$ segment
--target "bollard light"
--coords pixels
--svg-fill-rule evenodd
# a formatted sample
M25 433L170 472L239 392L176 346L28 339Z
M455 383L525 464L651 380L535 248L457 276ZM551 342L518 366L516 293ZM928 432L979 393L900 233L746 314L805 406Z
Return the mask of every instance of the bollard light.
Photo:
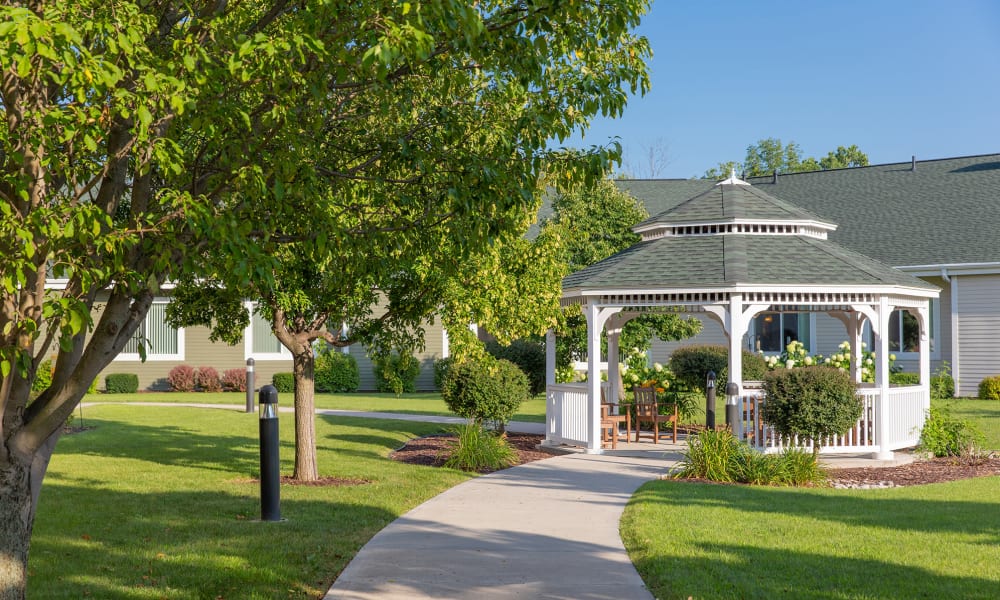
M734 382L729 382L726 387L727 402L726 407L726 422L733 434L740 438L741 435L740 427L741 421L739 411L740 388L738 383Z
M259 395L260 472L261 496L261 521L280 521L280 478L278 416L277 408L278 398L277 389L271 385L266 385L261 388Z
M716 415L715 416L716 393L716 373L711 370L707 373L706 382L706 428L711 429L715 429Z
M255 362L252 357L247 359L246 364L246 413L251 413L255 411L254 404L254 370Z

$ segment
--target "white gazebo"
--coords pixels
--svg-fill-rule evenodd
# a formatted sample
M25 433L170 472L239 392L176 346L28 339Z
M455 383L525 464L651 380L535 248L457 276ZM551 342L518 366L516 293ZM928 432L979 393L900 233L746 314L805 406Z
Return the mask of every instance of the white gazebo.
M881 459L891 458L894 450L916 445L930 400L929 301L939 295L935 286L828 241L826 235L837 227L804 210L765 193L732 176L709 190L633 227L641 242L563 279L563 305L580 304L588 325L587 382L555 384L555 333L547 335L547 377L546 444L583 446L588 453L602 453L600 439L601 334L608 334L607 387L610 402L617 402L621 379L618 367L618 339L624 324L640 315L658 312L701 313L720 323L729 341L729 381L740 384L742 418L736 434L763 451L780 448L783 442L759 419L760 392L743 386L741 353L750 321L761 312L825 312L844 322L852 349L852 374L860 384L861 338L865 321L869 322L875 339L876 370L875 385L858 388L866 409L853 431L824 443L824 452L869 452ZM917 318L920 334L919 385L898 387L889 385L889 318L894 310L905 310Z

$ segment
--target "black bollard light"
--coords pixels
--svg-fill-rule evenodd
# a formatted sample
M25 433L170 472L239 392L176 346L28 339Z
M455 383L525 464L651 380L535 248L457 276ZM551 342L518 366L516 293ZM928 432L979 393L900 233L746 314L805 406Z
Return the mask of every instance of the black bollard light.
M706 384L706 428L714 431L716 424L716 413L715 409L716 403L716 373L711 370L707 373Z
M254 368L255 362L253 358L248 358L246 362L246 413L251 413L255 411L254 404Z
M259 393L260 470L261 496L261 521L280 521L280 477L278 415L277 411L278 393L275 387L270 384L262 387Z
M740 427L741 421L739 407L740 390L738 382L729 382L726 387L727 400L726 407L726 422L733 434L739 437L741 434Z

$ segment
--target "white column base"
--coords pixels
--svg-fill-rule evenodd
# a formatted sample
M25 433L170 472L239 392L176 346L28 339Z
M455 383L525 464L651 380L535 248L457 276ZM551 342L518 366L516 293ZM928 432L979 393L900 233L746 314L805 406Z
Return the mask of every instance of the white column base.
M876 460L887 461L894 460L894 453L891 451L886 450L886 451L879 450L879 451L873 453L872 458Z
M604 450L600 448L586 448L584 452L585 454L592 455L599 455L604 454Z

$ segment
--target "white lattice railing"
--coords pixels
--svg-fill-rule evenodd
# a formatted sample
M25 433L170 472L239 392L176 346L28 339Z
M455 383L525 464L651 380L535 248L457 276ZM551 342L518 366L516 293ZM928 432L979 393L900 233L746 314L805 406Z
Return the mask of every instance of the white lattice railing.
M863 403L862 415L852 429L842 436L831 436L822 442L823 453L843 453L876 452L881 450L878 437L880 415L886 415L885 450L891 451L916 445L924 421L926 401L929 396L929 389L925 386L903 386L890 388L886 402L879 406L880 389L874 388L860 388L858 393ZM810 440L800 440L796 437L781 439L772 428L761 420L760 408L764 401L763 391L751 389L742 393L743 439L760 450L773 453L786 447L813 448Z

